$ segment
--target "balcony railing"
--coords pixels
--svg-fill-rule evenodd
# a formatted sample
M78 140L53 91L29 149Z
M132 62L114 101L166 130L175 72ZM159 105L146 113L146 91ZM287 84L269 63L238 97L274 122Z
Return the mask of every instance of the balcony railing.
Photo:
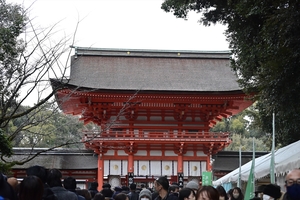
M178 133L160 132L150 132L138 133L131 131L118 131L100 132L88 131L84 131L84 136L83 140L85 141L98 140L177 140L193 140L197 141L202 140L208 141L209 140L217 141L215 140L224 141L228 141L229 139L229 133L227 132L223 132L219 133L215 132L182 132Z

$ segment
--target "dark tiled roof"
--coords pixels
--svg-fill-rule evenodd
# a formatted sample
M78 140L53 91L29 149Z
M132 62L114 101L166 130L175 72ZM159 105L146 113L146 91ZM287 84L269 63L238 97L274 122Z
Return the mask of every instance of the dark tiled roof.
M232 91L241 90L236 81L237 79L230 67L229 52L208 52L186 51L138 50L103 49L75 48L75 54L72 58L71 63L71 71L69 84L87 88L122 90L177 91L214 92L225 91Z
M32 160L28 162L23 165L15 165L12 169L26 169L31 166L36 165L44 166L49 169L51 168L64 169L97 169L97 155L92 152L93 151L87 150L61 149L57 149L42 154L36 157ZM34 149L34 150L23 148L17 149L19 148L14 148L14 154L11 159L20 161L26 158L31 154L33 154L43 150L44 149Z
M230 172L238 168L239 166L239 152L237 151L221 151L214 155L213 156L214 162L213 167L215 171L219 171ZM243 165L248 162L252 160L253 153L251 152L241 152L241 165ZM268 154L270 152L255 152L255 156L258 157Z
M97 169L97 155L92 152L94 151L88 150L64 149L56 149L51 151L44 153L38 156L31 161L20 166L18 165L14 166L13 169L26 169L33 165L39 165L47 167L45 168L49 168L66 169L64 170L73 169ZM218 171L229 172L239 167L239 151L221 151L217 154L213 155L214 162L213 165L214 171ZM23 148L14 148L14 154L11 159L20 161L25 158L30 154L38 152L45 149L34 149L34 150ZM252 152L242 152L242 165L252 160ZM256 152L255 155L259 157L270 152Z

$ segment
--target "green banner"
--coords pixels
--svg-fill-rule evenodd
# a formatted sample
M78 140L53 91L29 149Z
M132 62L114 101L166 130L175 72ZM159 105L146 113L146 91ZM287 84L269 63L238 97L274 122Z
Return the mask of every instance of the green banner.
M205 171L203 172L202 173L202 185L212 185L212 172Z

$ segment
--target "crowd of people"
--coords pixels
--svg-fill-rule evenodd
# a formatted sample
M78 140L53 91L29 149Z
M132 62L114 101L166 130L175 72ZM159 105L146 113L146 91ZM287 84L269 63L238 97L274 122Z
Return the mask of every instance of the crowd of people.
M123 186L117 186L112 189L110 184L106 183L102 186L102 190L98 191L98 182L93 182L88 189L81 189L77 187L76 179L70 176L63 179L61 171L57 169L50 169L48 170L41 166L31 166L26 171L26 177L20 182L14 177L8 178L1 173L0 176L0 200L86 200L300 200L300 169L293 170L286 175L286 193L282 193L280 187L274 184L265 185L255 192L255 197L251 199L245 199L241 189L236 187L226 192L222 186L212 187L214 186L199 186L199 183L192 181L188 182L185 187L181 187L176 183L170 184L168 179L164 176L157 178L154 182L154 188L146 188L143 184L138 189L136 184L132 183L129 187Z

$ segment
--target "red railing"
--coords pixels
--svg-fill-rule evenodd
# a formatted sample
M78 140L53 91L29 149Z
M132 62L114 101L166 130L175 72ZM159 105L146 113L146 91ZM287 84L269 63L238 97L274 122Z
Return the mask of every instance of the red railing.
M88 131L84 131L84 136L83 141L98 140L147 140L145 139L151 140L156 139L154 140L160 139L164 140L168 139L172 140L185 139L199 140L203 139L216 140L229 140L229 133L227 132L223 132L219 133L215 132L191 132L193 133L187 132L174 133L162 132L152 132L136 133L132 131L118 131L100 132Z

